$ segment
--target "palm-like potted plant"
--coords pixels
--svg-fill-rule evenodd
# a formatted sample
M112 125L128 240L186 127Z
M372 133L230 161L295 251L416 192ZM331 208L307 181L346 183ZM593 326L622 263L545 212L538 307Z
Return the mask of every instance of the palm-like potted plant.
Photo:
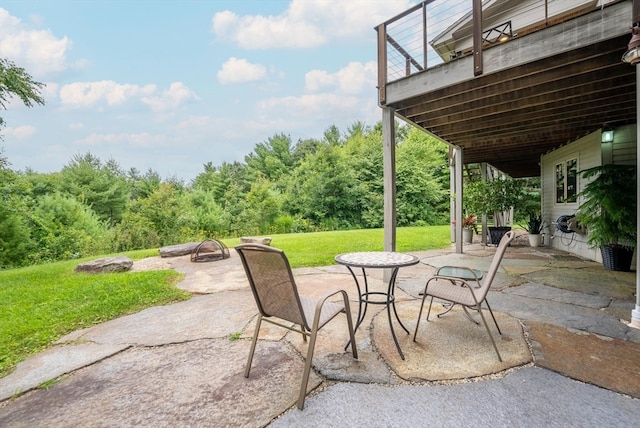
M504 224L502 213L509 210L514 207L518 206L523 197L524 193L523 187L521 182L513 179L496 179L492 180L480 180L469 183L465 186L464 201L468 211L489 215L493 215L494 221L494 226L489 227L490 242L497 245L504 234L511 229Z
M585 186L579 196L585 199L576 213L576 219L581 226L587 228L589 245L601 248L604 267L609 270L619 270L626 271L630 270L630 266L637 240L636 219L637 194L636 187L636 167L632 165L622 165L608 164L581 171L582 178L586 179L595 178Z
M529 211L528 216L528 220L526 224L520 226L528 232L529 241L530 247L535 247L540 246L542 241L542 237L541 233L544 225L541 214L533 211Z

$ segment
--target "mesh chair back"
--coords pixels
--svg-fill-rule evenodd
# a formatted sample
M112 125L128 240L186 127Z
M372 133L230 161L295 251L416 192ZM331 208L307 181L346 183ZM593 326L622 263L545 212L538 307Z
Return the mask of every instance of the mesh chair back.
M284 252L279 249L259 244L242 244L235 248L240 256L252 290L256 303L261 314L265 317L277 317L302 326L307 330L311 330L305 318L297 289L289 263Z
M516 234L512 231L508 231L502 238L490 265L487 273L484 277L484 280L481 287L476 294L478 301L483 300L490 287L499 267L507 247L514 238Z

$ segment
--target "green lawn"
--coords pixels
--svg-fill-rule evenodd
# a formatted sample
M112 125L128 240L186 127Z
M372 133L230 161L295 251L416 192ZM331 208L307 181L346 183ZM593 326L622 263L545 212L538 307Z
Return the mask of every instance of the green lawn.
M73 271L76 265L85 259L60 262L0 271L0 377L7 375L20 361L51 346L57 339L72 331L87 327L150 307L188 299L191 295L175 288L184 275L171 271L131 272L95 275L77 274ZM324 266L334 264L334 256L340 253L354 251L378 251L383 249L383 230L377 229L298 234L272 235L272 245L285 251L293 267ZM402 228L397 229L397 250L406 252L448 247L449 243L449 226ZM159 254L156 249L125 253L134 260ZM239 239L224 239L224 243L231 248L239 243Z
M273 239L270 246L282 249L286 254L293 268L301 267L325 266L334 264L334 256L341 253L356 251L383 251L383 229L368 229L364 230L334 231L299 234L292 234L270 235ZM419 251L438 248L444 248L450 246L450 226L429 226L427 227L412 227L398 228L396 238L397 246L396 250L402 252ZM223 240L227 246L232 247L240 243L240 238Z

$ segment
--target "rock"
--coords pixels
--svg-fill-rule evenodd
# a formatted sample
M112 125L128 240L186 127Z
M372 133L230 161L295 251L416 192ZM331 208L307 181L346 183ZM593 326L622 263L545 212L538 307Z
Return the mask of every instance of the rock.
M117 256L113 257L103 258L83 263L76 265L75 272L88 273L108 273L129 271L133 265L133 260L125 256Z
M255 243L265 245L270 245L272 238L270 237L241 237L241 243Z
M188 243L180 244L163 247L159 249L160 257L174 257L186 255L190 254L201 242L190 242Z

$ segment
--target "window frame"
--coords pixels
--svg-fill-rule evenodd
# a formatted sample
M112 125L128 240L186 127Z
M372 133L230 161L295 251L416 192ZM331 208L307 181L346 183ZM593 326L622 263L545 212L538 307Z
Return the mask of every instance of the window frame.
M573 155L554 163L554 204L559 205L578 204L579 184L579 160L577 155Z

